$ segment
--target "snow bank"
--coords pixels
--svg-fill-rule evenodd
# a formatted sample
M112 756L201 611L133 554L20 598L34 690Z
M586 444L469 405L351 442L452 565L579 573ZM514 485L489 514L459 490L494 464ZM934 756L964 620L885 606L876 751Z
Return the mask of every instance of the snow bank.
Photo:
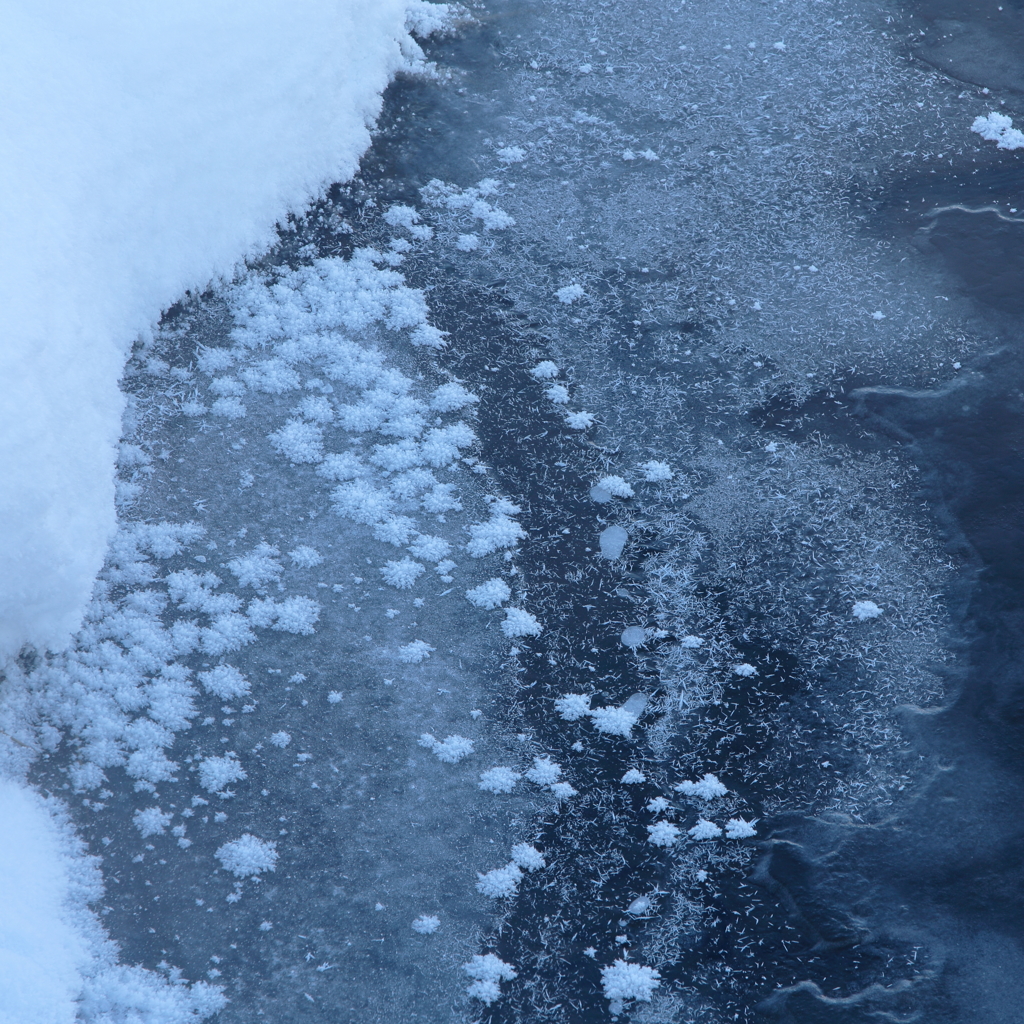
M4 311L0 372L6 390L0 408L0 538L0 656L16 653L24 643L62 648L78 625L114 526L114 462L123 402L117 383L130 345L182 294L230 271L238 259L272 241L276 221L300 207L327 182L351 176L369 141L368 127L379 111L381 93L394 73L422 56L406 30L407 0L264 0L258 5L232 0L212 5L193 0L128 6L111 0L83 5L47 0L28 5L0 0L4 30L0 37L0 149L5 154L0 169L0 306ZM416 4L411 21L421 29L432 27L426 5Z
M9 1024L84 1024L132 1020L154 1024L176 1024L201 1020L224 1006L226 1001L219 990L202 983L191 986L173 985L149 971L115 965L116 950L85 905L102 895L95 860L84 856L54 804L12 781L0 779L0 877L3 881L3 912L0 916L0 1023Z

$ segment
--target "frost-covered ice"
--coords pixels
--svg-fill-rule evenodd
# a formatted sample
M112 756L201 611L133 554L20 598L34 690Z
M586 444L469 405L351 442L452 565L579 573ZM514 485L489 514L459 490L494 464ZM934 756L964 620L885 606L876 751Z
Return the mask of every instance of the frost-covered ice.
M275 842L263 840L246 832L237 839L224 844L217 850L215 855L225 869L240 878L247 878L269 871L275 871L278 855Z

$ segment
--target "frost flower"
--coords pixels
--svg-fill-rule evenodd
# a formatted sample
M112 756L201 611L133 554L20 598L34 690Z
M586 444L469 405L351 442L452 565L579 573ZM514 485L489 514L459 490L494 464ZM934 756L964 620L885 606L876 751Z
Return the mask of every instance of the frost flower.
M971 130L980 135L987 141L996 141L998 149L1011 150L1024 148L1024 132L1012 127L1012 120L1009 116L996 112L992 112L985 116L979 116L974 119Z
M420 663L430 656L436 649L424 641L418 639L398 648L398 660L407 664L416 664Z
M501 548L515 547L520 539L525 539L526 533L520 524L503 513L498 513L485 522L472 524L468 527L471 539L467 546L468 553L473 557L483 557Z
M646 776L642 772L634 768L627 771L622 777L620 781L624 784L642 784L646 782Z
M864 621L876 618L882 615L884 611L874 602L865 600L855 602L852 607L851 611L854 617L860 621Z
M514 980L518 973L509 965L493 954L474 955L471 961L463 966L464 972L475 980L467 989L467 993L472 997L479 999L489 1006L500 997L500 982Z
M674 474L668 463L652 460L641 464L640 468L644 474L644 479L648 482L659 482L671 480Z
M713 823L701 818L695 825L688 830L688 835L695 840L707 840L717 838L722 835L722 829Z
M449 735L444 741L438 741L431 734L425 733L419 737L419 745L431 750L443 763L456 764L474 751L474 741L458 735Z
M199 780L204 789L212 793L222 793L229 784L248 778L239 761L232 755L222 757L209 757L200 762L199 769Z
M531 872L545 868L546 864L544 857L534 846L524 843L513 845L511 853L513 860L519 867Z
M574 283L558 289L555 294L559 302L567 305L571 304L584 296L585 292L581 285Z
M549 786L558 782L562 772L561 766L546 757L534 757L534 767L526 772L526 778L538 785Z
M684 781L674 787L676 791L684 795L696 797L706 801L726 795L728 791L727 787L714 775L707 772L698 782Z
M551 380L557 377L559 373L559 368L552 360L545 360L540 362L530 370L531 376L538 380Z
M509 638L540 635L542 631L542 626L535 616L522 609L514 608L507 608L506 617L501 626L503 634Z
M628 738L631 734L631 729L638 722L638 717L624 708L616 707L603 707L592 710L587 713L597 730L608 735L616 735Z
M569 694L557 699L554 703L556 710L564 721L576 721L588 715L591 711L590 706L591 696L578 694Z
M650 1001L654 989L660 985L660 976L657 971L649 967L619 959L601 971L604 995L610 1002L610 1009L613 1015L621 1013L623 1003L628 1000Z
M584 430L588 429L594 424L595 420L594 414L582 410L566 414L566 424L570 429L579 430Z
M164 833L173 816L171 813L164 812L158 807L154 806L143 810L137 810L133 816L133 822L143 838Z
M648 842L656 846L669 847L675 844L678 839L680 831L676 825L666 821L660 821L646 827L649 834Z
M740 818L733 818L728 821L725 830L726 837L730 839L742 839L752 837L756 835L755 821L749 822Z
M425 935L432 934L440 928L441 921L437 916L431 915L421 915L412 921L410 926L416 933Z
M480 776L479 789L497 794L512 792L517 782L521 778L520 774L507 767L498 766L483 772Z
M746 663L742 663L733 666L733 672L740 677L749 678L758 675L758 671L755 666Z
M265 871L275 871L278 856L275 843L262 840L246 832L239 838L224 844L216 851L215 855L224 868L240 878L255 876Z
M499 578L493 578L466 592L466 597L474 606L488 610L492 610L501 606L511 596L511 591L506 582Z
M379 571L385 582L399 589L410 589L416 581L425 571L425 566L407 557L399 561L389 560Z
M631 486L625 479L620 476L614 475L609 475L601 478L597 483L597 487L607 491L614 497L625 499L634 497L634 492Z
M493 899L510 897L515 895L518 890L518 885L524 875L517 863L513 860L505 866L486 873L478 873L477 890L484 895Z

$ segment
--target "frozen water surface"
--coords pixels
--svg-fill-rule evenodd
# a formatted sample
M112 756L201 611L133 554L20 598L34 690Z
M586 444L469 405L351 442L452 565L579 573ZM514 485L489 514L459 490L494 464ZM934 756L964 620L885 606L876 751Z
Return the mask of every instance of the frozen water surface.
M636 1021L1015 1021L1020 1011L1017 718L1021 552L1015 446L1024 369L1012 346L1021 258L1019 158L970 132L1001 101L1004 82L946 74L941 46L909 63L904 40L946 25L943 11L732 0L679 4L482 4L456 35L430 44L440 77L396 82L361 174L283 228L278 247L230 285L183 299L130 360L118 490L121 525L82 632L69 654L42 659L27 649L7 671L3 710L8 756L48 792L62 792L107 885L98 913L128 962L224 988L219 1020ZM963 258L964 238L988 259L1002 245L998 280ZM981 33L994 12L977 7L962 22Z

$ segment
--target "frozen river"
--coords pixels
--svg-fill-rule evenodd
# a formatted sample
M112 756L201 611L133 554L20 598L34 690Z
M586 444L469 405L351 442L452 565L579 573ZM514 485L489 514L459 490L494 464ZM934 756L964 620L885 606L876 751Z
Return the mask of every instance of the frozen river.
M235 283L183 298L128 364L117 540L77 649L51 666L23 657L21 671L56 693L31 779L45 791L67 795L78 832L103 865L101 919L128 963L225 989L220 1022L406 1022L720 1022L1019 1021L1022 998L1020 769L1024 552L1021 459L1024 164L970 131L975 116L1020 110L1020 7L716 0L658 4L494 1L426 49L437 73L397 79L359 174L282 230L279 246Z

